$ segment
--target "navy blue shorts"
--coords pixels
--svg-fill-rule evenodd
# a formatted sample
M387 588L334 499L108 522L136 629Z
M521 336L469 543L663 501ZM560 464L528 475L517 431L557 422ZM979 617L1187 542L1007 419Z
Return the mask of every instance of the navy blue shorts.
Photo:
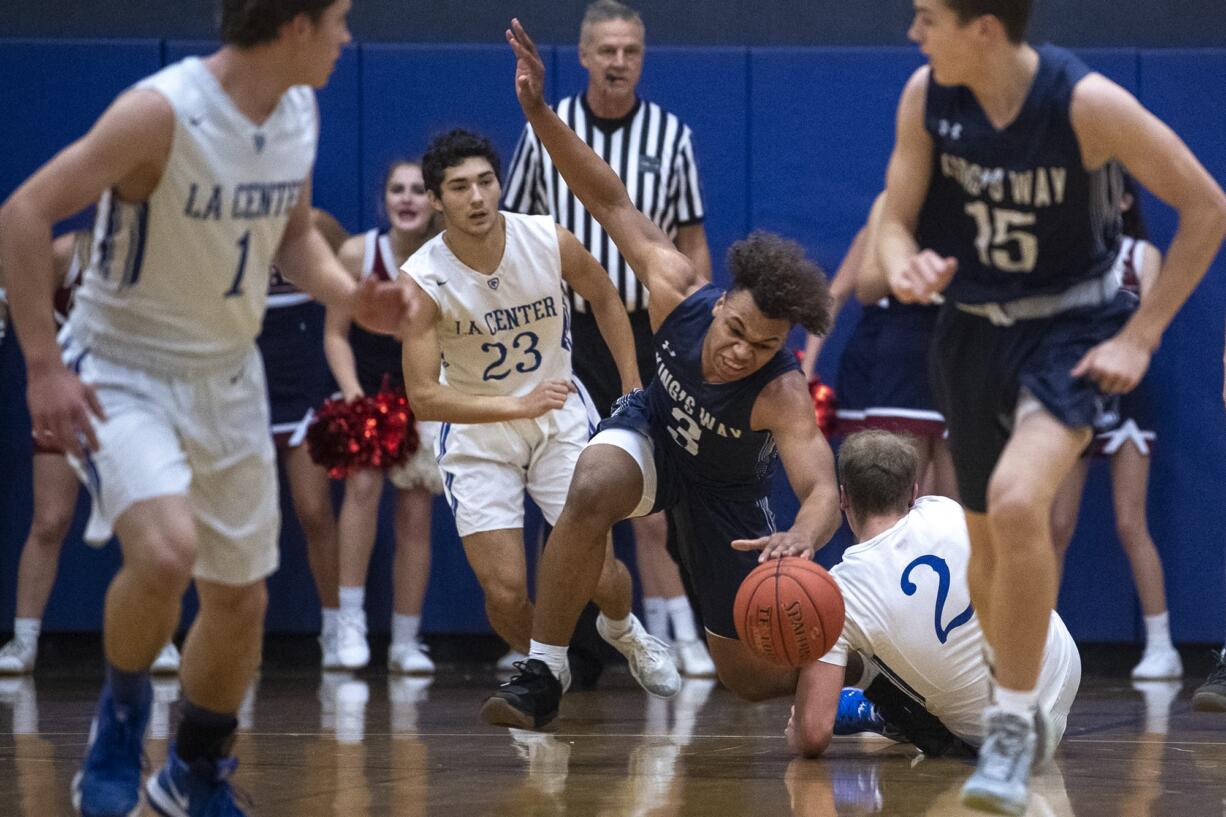
M291 436L311 410L320 405L336 388L323 352L324 306L312 301L294 306L268 309L257 343L263 359L267 382L273 435L280 441Z
M939 310L934 307L893 303L884 310L876 333L872 364L871 389L865 407L865 427L926 437L941 437L944 433L944 418L936 407L930 383L928 355Z
M962 504L971 512L986 513L988 481L1009 438L1022 387L1031 393L1058 421L1071 428L1092 427L1105 399L1091 380L1071 377L1071 370L1089 349L1117 334L1135 308L1136 296L1121 290L1111 303L1093 308L1073 310L1045 319L1020 321L1010 326L994 326L988 319L963 312L951 304L941 309L934 335L932 354L932 381L938 406L945 416Z
M641 433L653 441L657 486L652 512L665 511L670 524L669 553L679 565L688 588L692 589L701 619L707 630L722 637L737 639L732 604L742 581L757 565L758 553L732 550L730 543L737 539L753 539L772 534L776 529L766 494L752 496L752 486L746 486L746 493L738 496L722 494L695 485L680 474L671 452L677 449L662 429L656 434L648 414L645 392L637 391L619 401L612 416L601 422L597 432L615 427Z
M1092 450L1093 455L1111 457L1124 445L1130 443L1144 456L1151 455L1156 436L1148 377L1132 391L1123 395L1106 396L1101 412L1095 421L1095 438Z
M835 386L837 409L836 433L840 436L846 436L864 428L865 411L872 399L872 386L873 364L877 351L877 340L883 321L884 310L874 305L868 305L863 308L860 318L841 355Z

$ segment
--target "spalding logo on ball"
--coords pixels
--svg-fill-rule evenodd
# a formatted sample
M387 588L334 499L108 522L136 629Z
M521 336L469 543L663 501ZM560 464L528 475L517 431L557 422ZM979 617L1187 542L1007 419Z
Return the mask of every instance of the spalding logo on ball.
M789 557L765 562L754 569L742 583L734 600L734 619L738 637L756 654L774 664L799 668L820 658L834 645L842 631L845 613L843 598L834 578L821 566L807 559Z

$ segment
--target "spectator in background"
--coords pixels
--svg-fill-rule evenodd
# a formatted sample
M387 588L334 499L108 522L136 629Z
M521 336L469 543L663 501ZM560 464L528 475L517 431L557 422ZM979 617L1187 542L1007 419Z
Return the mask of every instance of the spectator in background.
M347 479L339 520L339 613L336 656L343 669L365 668L370 659L364 603L367 571L377 531L379 505L386 477L396 485L393 632L387 667L394 673L431 674L435 666L422 648L419 637L421 612L429 573L432 497L442 493L442 480L433 456L433 442L439 424L418 422L419 447L408 462L389 471L367 468L355 470ZM357 280L396 281L400 265L437 232L418 163L399 159L388 168L382 187L381 206L389 226L386 230L373 229L347 240L338 251L341 264ZM393 390L404 391L401 342L395 337L372 333L354 324L343 308L328 308L323 345L338 387L346 401L377 394L385 382Z

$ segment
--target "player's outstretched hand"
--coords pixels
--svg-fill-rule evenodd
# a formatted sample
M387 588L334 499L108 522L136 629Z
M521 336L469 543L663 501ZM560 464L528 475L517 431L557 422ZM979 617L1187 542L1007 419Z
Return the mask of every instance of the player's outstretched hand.
M517 96L522 107L526 114L530 114L533 110L545 105L544 96L544 85L545 71L543 62L533 41L516 17L511 21L511 27L506 32L506 38L517 58L515 79Z
M957 270L958 264L956 259L951 257L942 257L932 250L924 250L911 257L906 267L891 276L889 282L890 288L896 299L904 303L939 303L943 301L940 294L949 284Z
M1124 335L1118 335L1089 350L1070 372L1075 377L1087 377L1095 382L1102 391L1111 394L1125 394L1134 389L1142 379L1149 365L1151 353L1148 348Z
M524 417L529 418L534 418L563 407L570 394L576 390L572 382L561 380L548 380L539 384L528 394L520 398L524 409Z
M406 288L396 283L379 281L372 277L368 277L359 284L354 296L353 319L367 329L381 334L396 335L402 331L402 325L409 313L410 297Z
M44 371L32 370L28 376L27 395L34 435L40 443L59 446L66 453L79 459L84 459L85 450L97 451L99 446L90 415L104 421L106 417L93 386L82 382L76 374L63 366L58 364Z
M775 533L765 537L747 540L735 540L731 542L731 547L736 550L745 551L760 550L759 563L774 559L795 556L811 560L815 552L815 545L807 538L791 531Z

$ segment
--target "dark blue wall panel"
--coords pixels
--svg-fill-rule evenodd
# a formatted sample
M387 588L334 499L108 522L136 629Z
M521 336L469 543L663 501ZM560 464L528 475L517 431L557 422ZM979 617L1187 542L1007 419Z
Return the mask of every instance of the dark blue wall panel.
M363 152L361 181L363 225L374 225L378 219L379 188L389 163L399 157L419 158L432 136L459 126L490 136L501 155L504 167L510 160L522 127L522 116L514 91L514 56L507 46L368 45L363 47L362 110L360 125ZM552 63L551 48L543 56Z
M1226 630L1226 605L1223 587L1225 541L1220 520L1226 501L1226 434L1224 428L1222 395L1223 305L1226 301L1226 257L1220 254L1203 283L1175 319L1153 364L1159 379L1164 408L1160 416L1161 449L1155 458L1151 502L1155 528L1165 563L1174 632L1189 640L1221 641ZM1176 131L1221 185L1226 183L1226 94L1226 51L1143 51L1141 57L1141 101ZM1158 246L1167 247L1176 225L1174 212L1148 197L1146 215Z
M649 49L642 94L681 115L693 129L708 212L707 226L718 271L727 245L757 226L796 238L833 272L879 188L893 140L893 114L901 88L921 58L910 48L653 48ZM348 49L320 100L323 132L316 174L316 200L354 230L378 223L378 186L390 158L420 154L432 134L458 124L488 133L508 161L523 124L513 90L513 58L500 42L486 46L367 45ZM1153 364L1152 384L1162 402L1150 500L1152 531L1165 560L1175 637L1182 640L1220 641L1226 628L1223 598L1224 550L1217 518L1226 482L1226 435L1222 434L1221 380L1223 264L1222 260L1178 317ZM0 125L0 195L7 195L32 169L85 130L117 92L162 64L161 43L0 42L0 102L10 114ZM1212 91L1226 86L1226 51L1154 51L1120 49L1080 51L1087 62L1130 89L1181 134L1219 180L1226 180L1226 96ZM1060 606L1075 635L1086 640L1134 640L1140 633L1135 594L1115 536L1106 467L1094 467L1070 558ZM18 350L10 338L0 349L0 602L0 630L12 614L17 555L30 519L29 429ZM478 632L487 630L479 594L444 505L437 505L434 523L434 562L423 624L430 632ZM119 560L114 546L97 552L80 543L78 514L47 615L47 629L96 629L104 588ZM270 630L303 631L316 626L315 602L293 513L286 502L282 570L271 582ZM390 503L385 501L369 585L372 626L382 627L390 608ZM572 45L545 48L553 100L586 85ZM1175 220L1168 209L1147 198L1147 217L1160 247L1169 242ZM822 355L821 368L830 380L841 346L857 315L852 306ZM167 43L166 59L211 49L208 43ZM796 507L781 479L774 501L785 523Z
M139 79L157 70L162 62L160 41L98 42L31 42L5 41L0 46L0 110L7 111L0 123L0 145L4 145L0 166L0 198L6 197L30 174L60 150L84 134L115 96ZM9 622L14 611L14 586L20 546L27 533L32 511L29 420L24 401L24 373L17 344L11 334L0 349L0 578L0 621ZM87 505L80 502L76 523L64 547L62 579L53 592L46 622L50 628L92 629L100 622L102 595L120 559L114 545L98 551L82 545L79 535ZM68 223L79 227L85 220L79 216Z

